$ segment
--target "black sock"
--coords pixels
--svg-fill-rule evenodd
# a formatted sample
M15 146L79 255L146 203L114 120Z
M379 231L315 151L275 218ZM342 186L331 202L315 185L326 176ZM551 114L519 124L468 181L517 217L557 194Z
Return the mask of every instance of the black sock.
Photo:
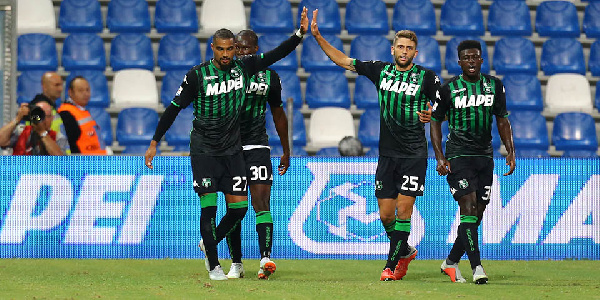
M462 243L460 231L460 225L459 225L457 236L454 243L452 248L446 260L447 265L448 264L454 264L459 262L463 255L464 255L465 251L464 247Z
M410 234L411 224L411 218L405 219L398 219L397 217L396 221L396 225L395 226L396 230L400 232L400 238L401 242L400 251L400 256L405 256L409 254L408 239Z
M247 211L248 205L248 201L244 201L237 203L232 203L228 204L228 208L225 215L224 215L216 229L216 239L217 243L224 239L226 235L230 233L234 228L237 225L242 221Z
M214 269L215 266L219 265L217 248L217 244L215 236L215 223L217 208L216 206L209 206L201 208L200 227L200 231L202 236L207 258L210 265L210 270Z
M400 255L401 247L402 243L400 231L396 230L391 233L390 246L390 247L386 264L385 268L390 268L392 271L396 269L395 268L398 262Z
M396 220L394 219L391 223L387 224L383 224L384 228L386 232L386 234L389 240L391 240L391 236L395 229Z
M228 246L230 255L233 263L241 263L242 254L241 251L241 224L237 224L230 233L226 235L226 239Z
M478 243L478 235L477 216L465 216L461 215L461 224L459 227L459 232L461 240L470 262L472 270L473 268L474 270L476 266L481 265L480 254Z
M261 258L270 257L272 248L273 234L273 226L272 217L270 211L260 211L256 213L256 230L258 234L258 239L259 247Z

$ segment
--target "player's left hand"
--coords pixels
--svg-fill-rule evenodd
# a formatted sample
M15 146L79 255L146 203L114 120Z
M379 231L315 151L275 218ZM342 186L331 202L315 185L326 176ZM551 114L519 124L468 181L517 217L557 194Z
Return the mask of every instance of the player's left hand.
M153 169L152 161L157 152L156 147L156 143L155 141L151 141L151 143L147 150L145 154L145 164L149 169Z
M514 171L516 167L516 163L515 154L513 153L509 153L506 158L506 165L510 166L510 168L508 172L502 175L506 176L511 175Z
M286 173L288 168L289 168L290 163L290 159L289 154L283 154L280 159L280 163L278 167L278 171L279 175L282 175Z
M303 7L303 9L301 13L300 27L300 31L302 34L306 34L308 30L309 26L309 23L307 15L308 9L305 7Z
M419 117L420 122L425 123L429 123L431 120L432 111L432 107L430 103L428 101L427 104L428 109L426 110L420 110L422 111L416 113Z

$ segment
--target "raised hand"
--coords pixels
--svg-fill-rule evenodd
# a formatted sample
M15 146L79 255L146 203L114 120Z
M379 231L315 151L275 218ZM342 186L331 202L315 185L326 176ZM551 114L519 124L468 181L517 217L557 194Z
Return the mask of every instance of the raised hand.
M301 14L300 27L300 31L302 34L306 34L308 30L308 26L309 26L307 14L308 11L306 7L303 7L302 13Z
M424 123L428 123L431 121L432 107L430 103L428 101L427 104L428 109L426 110L420 110L422 111L416 113L419 117L420 122Z
M311 23L311 32L313 36L317 36L320 35L319 29L318 28L317 21L318 9L316 9L313 11L313 15Z

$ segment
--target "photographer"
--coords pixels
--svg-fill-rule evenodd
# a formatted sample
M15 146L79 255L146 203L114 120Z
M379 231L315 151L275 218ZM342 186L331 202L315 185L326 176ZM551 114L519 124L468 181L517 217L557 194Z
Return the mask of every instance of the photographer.
M67 138L62 134L51 129L51 125L53 120L52 111L52 105L46 101L39 101L33 105L21 104L16 117L12 121L0 128L0 147L9 147L13 149L13 155L64 155L69 148ZM32 125L23 126L18 124L22 121L28 121Z

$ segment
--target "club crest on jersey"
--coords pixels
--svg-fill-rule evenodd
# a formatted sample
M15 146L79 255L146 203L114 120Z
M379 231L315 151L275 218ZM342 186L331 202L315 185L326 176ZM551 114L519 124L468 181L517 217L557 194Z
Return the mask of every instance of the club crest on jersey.
M415 73L411 73L410 78L409 76L409 80L410 82L415 84L418 83L419 79L419 74Z
M383 189L383 185L382 181L376 181L375 184L375 190L381 190Z
M483 81L484 92L487 94L493 93L492 92L492 88L490 84L486 81Z
M233 68L234 69L231 69L230 73L232 77L237 78L241 76L241 74L237 69Z
M211 186L212 182L211 183L211 178L203 178L201 184L203 187L207 188Z
M460 188L464 190L464 189L468 188L469 184L467 180L465 179L461 179L458 183Z
M264 72L260 72L256 74L256 81L259 82L266 82L266 74Z

